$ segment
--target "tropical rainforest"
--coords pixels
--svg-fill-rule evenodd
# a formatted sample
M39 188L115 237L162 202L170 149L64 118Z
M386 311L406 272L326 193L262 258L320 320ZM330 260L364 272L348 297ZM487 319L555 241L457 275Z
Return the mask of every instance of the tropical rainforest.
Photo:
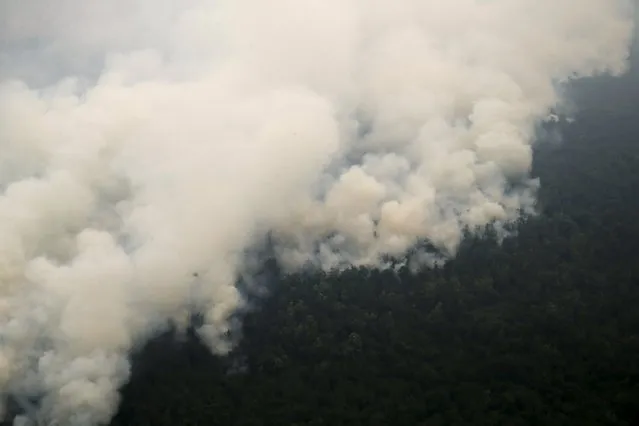
M521 218L507 238L501 239L493 229L467 235L456 257L441 265L414 272L405 267L386 270L354 268L339 272L308 271L292 275L282 274L274 261L266 262L264 292L251 295L251 310L241 315L241 338L228 356L213 356L191 330L186 336L167 331L134 353L131 381L122 389L122 402L111 426L410 425L438 426L487 425L628 425L639 425L639 123L639 74L636 70L619 79L599 77L571 85L566 95L575 108L574 119L541 127L532 172L540 181L538 214Z
M571 86L568 96L577 108L572 122L564 122L542 133L536 148L533 174L540 178L539 215L523 218L512 235L499 242L494 232L467 236L456 258L441 266L412 273L405 267L396 271L355 268L338 273L313 272L284 276L271 264L267 295L257 298L252 309L242 317L242 337L228 357L214 357L192 333L182 340L170 332L158 337L135 354L131 382L124 386L121 407L111 426L316 425L547 425L639 425L639 88L636 72L620 79L598 78Z

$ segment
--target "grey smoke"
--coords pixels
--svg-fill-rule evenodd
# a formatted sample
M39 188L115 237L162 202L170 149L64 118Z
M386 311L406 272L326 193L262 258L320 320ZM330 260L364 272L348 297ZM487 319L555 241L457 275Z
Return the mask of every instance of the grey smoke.
M383 259L401 258L420 241L430 242L438 254L420 252L412 260L426 264L454 255L464 231L479 231L491 222L501 227L534 210L537 182L529 177L535 130L561 100L559 85L571 78L625 72L633 31L631 0L257 0L5 0L0 3L0 377L0 394L17 400L40 399L35 416L48 424L89 425L106 424L118 406L118 389L129 376L128 352L168 321L184 325L195 305L204 315L200 335L216 354L230 350L231 317L245 303L235 285L238 276L247 272L245 252L270 232L279 261L290 271L309 264L329 269L353 265L383 266Z

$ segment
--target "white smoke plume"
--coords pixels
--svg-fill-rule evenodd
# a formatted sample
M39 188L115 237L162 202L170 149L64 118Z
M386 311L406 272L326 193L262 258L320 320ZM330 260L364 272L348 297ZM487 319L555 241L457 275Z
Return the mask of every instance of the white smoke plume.
M215 353L229 351L229 318L244 303L235 285L238 274L245 270L244 252L269 233L281 263L292 269L311 263L328 269L348 265L382 265L383 259L402 256L419 241L428 241L443 256L453 256L465 230L477 230L492 222L503 226L534 210L536 181L529 178L535 128L559 101L558 84L570 78L625 71L633 28L630 0L0 0L0 396L22 402L32 422L75 426L106 424L117 408L119 387L128 379L130 349L167 321L183 323L193 305L205 314L201 335Z

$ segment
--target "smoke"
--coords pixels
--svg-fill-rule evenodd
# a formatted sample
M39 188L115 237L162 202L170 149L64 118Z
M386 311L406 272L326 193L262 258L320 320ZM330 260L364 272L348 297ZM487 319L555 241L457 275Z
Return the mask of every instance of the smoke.
M529 177L535 130L560 101L559 85L570 78L625 72L633 29L630 0L210 0L4 0L0 9L0 395L22 404L27 415L42 424L105 425L118 407L118 389L129 377L128 351L169 322L183 325L194 308L204 316L200 334L214 353L227 353L231 347L232 316L244 303L236 284L238 275L247 272L246 252L268 236L280 263L290 271L310 264L327 269L353 265L383 266L387 258L403 259L417 243L426 242L436 251L417 251L418 263L453 256L465 231L479 231L489 223L502 228L534 209L537 181Z

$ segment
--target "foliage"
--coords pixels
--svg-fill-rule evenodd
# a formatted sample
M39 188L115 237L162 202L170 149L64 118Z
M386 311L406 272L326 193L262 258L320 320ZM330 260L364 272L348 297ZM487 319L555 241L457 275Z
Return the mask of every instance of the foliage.
M192 334L181 340L168 333L157 338L135 355L132 381L124 387L122 405L111 426L318 425L545 425L639 425L639 221L639 109L635 108L639 93L636 72L622 80L603 79L577 88L572 96L588 108L578 113L576 124L561 124L562 143L538 145L533 172L541 180L540 215L518 223L517 234L498 244L491 232L482 237L467 237L457 257L440 268L424 270L414 276L404 269L395 272L354 268L338 274L306 273L273 279L269 291L243 319L243 337L229 357L213 357Z
M183 344L166 335L149 344L137 357L132 382L125 387L122 406L112 425L393 425L630 425L639 423L639 229L636 217L639 207L639 113L636 107L637 87L632 77L615 81L603 79L575 92L588 108L578 114L576 123L562 126L563 143L539 146L533 171L541 180L540 215L520 222L517 234L499 245L491 236L467 238L457 258L440 268L411 275L407 270L391 271L352 269L339 274L306 273L275 280L268 296L244 318L243 337L237 349L227 358L212 357L193 336Z

